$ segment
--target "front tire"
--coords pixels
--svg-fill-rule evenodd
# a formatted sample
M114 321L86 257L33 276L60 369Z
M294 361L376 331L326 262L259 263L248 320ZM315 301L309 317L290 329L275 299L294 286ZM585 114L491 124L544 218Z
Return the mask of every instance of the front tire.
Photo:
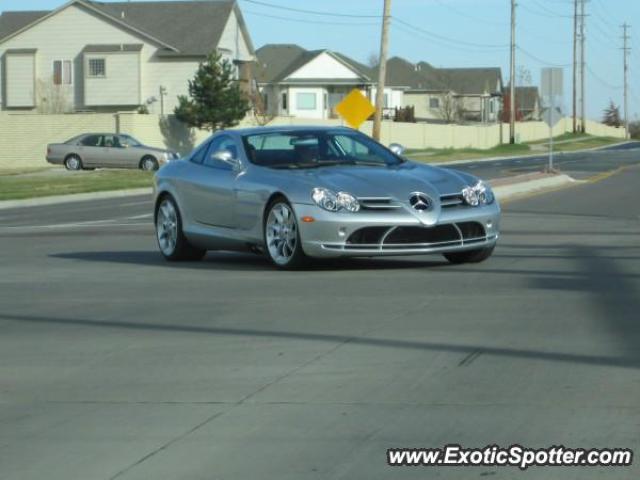
M207 251L199 248L190 244L184 235L182 228L182 222L180 214L176 204L172 197L165 195L157 205L155 215L156 237L160 251L165 258L170 261L199 260L203 258Z
M141 159L139 166L140 169L144 171L154 171L158 170L159 166L157 161L154 157L150 156L145 156L145 157Z
M298 226L293 209L289 203L283 198L276 198L267 206L264 224L264 236L265 250L272 263L277 267L283 269L295 269L304 266L308 263L308 258L303 251Z
M66 157L64 161L64 165L67 170L72 171L78 171L83 169L82 161L78 155L72 154Z
M446 259L451 263L455 264L470 263L479 263L484 261L489 258L492 254L494 250L495 246L484 248L459 252L451 252L443 254Z

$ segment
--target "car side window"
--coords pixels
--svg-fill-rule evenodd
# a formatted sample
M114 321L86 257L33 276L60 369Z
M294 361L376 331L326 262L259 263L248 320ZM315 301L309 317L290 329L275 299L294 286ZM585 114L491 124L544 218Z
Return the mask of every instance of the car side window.
M197 164L202 164L211 142L206 142L196 149L196 150L190 157L190 161Z
M236 159L238 158L238 148L235 141L231 136L223 135L212 140L208 152L204 161L204 165L215 168L229 170L233 167L228 163L214 157L215 154L221 151L226 151L231 154L231 158Z
M101 143L102 136L98 135L90 135L81 140L81 145L85 146L96 147L101 146L102 142Z
M120 144L117 136L113 135L105 135L104 137L103 146L106 147L112 147L116 148L120 147Z

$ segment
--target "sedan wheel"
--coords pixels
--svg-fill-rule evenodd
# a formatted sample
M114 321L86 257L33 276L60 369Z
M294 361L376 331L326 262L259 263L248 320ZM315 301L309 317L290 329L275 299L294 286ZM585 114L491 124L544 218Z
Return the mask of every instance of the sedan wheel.
M265 241L267 253L274 264L281 268L295 268L301 266L305 263L306 257L302 249L297 224L294 213L290 205L282 200L278 200L270 205L265 223Z
M75 155L70 155L65 159L64 164L66 169L71 171L75 171L83 169L82 168L82 163L79 157Z
M154 158L150 157L146 157L142 159L140 164L140 168L145 171L154 171L158 169L158 164L156 160Z
M206 250L200 249L191 245L182 232L182 225L180 215L173 199L169 197L165 197L160 203L156 211L156 235L159 248L164 257L168 260L199 260L206 254Z

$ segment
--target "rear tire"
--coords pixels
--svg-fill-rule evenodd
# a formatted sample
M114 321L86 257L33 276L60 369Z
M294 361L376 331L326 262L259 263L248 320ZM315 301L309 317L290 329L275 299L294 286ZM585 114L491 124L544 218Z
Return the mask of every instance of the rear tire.
M495 246L485 248L458 252L443 253L444 257L451 263L455 264L470 263L479 263L484 261L489 258L492 254L495 248Z
M78 155L72 154L66 157L64 161L64 165L67 170L72 171L78 171L83 169L82 161Z
M170 261L200 260L206 255L206 250L198 248L190 244L183 233L181 216L176 204L172 197L167 195L158 202L155 213L156 237L160 251L165 258Z
M158 170L159 166L157 161L154 157L150 156L146 156L141 159L139 166L140 169L144 171L154 171Z
M291 270L300 268L305 266L309 263L309 259L305 254L302 248L298 226L293 209L287 200L282 196L271 201L267 207L263 226L265 250L268 257L275 266L281 269Z

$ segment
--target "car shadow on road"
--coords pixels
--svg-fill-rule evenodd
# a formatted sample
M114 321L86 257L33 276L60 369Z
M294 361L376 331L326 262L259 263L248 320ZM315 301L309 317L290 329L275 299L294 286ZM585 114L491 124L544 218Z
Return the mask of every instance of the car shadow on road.
M92 251L60 253L48 255L52 258L93 262L113 263L183 269L205 270L210 269L236 271L263 271L276 270L264 255L230 252L209 252L202 261L177 262L167 262L157 251L115 251ZM397 258L349 258L325 260L315 260L307 267L299 270L308 272L319 271L404 269L427 268L435 268L449 265L449 262L438 256L416 259L416 257Z

